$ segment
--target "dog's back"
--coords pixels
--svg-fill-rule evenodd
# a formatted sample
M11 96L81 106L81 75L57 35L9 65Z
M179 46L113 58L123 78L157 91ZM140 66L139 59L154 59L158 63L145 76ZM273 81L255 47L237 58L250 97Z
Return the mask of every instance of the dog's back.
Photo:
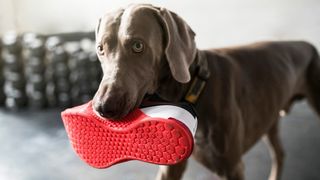
M278 118L280 109L288 111L293 101L302 97L307 97L318 112L320 112L320 61L316 50L311 44L301 41L282 41L278 42L262 42L249 45L229 48L215 49L206 52L209 53L213 52L217 58L207 58L211 61L217 61L208 63L212 66L223 66L229 63L231 75L227 75L228 71L223 71L220 78L226 78L230 77L232 82L232 88L234 88L234 96L244 121L245 136L252 137L260 137L269 129L271 124L270 119L275 122ZM246 138L244 150L248 150L258 139L254 138Z
M210 169L231 169L230 172L235 175L228 176L229 172L217 172L221 174L227 174L227 178L243 177L241 167L241 155L249 149L265 134L271 146L273 161L277 164L277 168L273 168L271 175L274 179L279 179L283 162L284 152L278 134L278 127L279 113L282 109L288 111L293 101L306 97L320 116L320 60L317 51L311 44L300 41L284 41L280 42L267 42L257 43L245 46L208 50L204 51L208 60L208 65L211 72L211 76L207 83L205 90L199 100L197 106L197 110L199 114L198 143L195 152L196 159L198 159ZM213 155L201 155L204 153L202 149L209 149L213 147L210 151L214 152Z

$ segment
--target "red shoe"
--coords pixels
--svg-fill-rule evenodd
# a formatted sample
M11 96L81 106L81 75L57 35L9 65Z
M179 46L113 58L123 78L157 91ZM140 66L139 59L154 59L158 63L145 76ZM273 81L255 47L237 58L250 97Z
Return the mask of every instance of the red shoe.
M154 164L169 165L175 164L187 158L191 155L193 148L193 137L196 130L197 122L196 116L189 111L181 107L172 105L161 105L148 107L135 110L121 120L113 121L103 118L95 113L92 108L92 102L86 104L68 109L61 113L64 125L71 143L74 149L81 159L90 165L96 168L106 168L120 162L131 160L138 160Z

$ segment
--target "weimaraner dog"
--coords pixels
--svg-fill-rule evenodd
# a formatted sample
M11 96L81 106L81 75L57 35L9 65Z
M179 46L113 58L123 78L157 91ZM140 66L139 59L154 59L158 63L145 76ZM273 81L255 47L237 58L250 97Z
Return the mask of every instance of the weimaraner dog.
M96 29L96 41L97 53L101 62L104 75L98 90L93 100L94 109L103 116L113 119L121 118L129 112L140 105L147 94L156 94L165 100L171 102L188 101L193 103L198 115L199 123L195 138L194 158L206 167L225 179L244 179L242 156L265 134L270 145L273 165L269 179L280 179L284 155L278 134L279 111L288 111L294 101L305 97L319 115L320 113L320 60L315 48L308 43L300 41L272 42L262 42L249 45L219 49L201 50L197 49L194 38L195 34L185 21L176 14L166 9L144 4L135 4L108 14L101 18ZM176 180L181 179L187 163L185 162L174 165L161 167L157 177L160 180ZM191 89L196 92L193 97L186 96ZM193 79L197 79L198 86L194 88Z

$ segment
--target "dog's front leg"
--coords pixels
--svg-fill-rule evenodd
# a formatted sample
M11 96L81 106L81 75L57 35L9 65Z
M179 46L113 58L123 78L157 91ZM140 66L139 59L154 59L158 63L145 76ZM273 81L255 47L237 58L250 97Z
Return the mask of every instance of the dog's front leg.
M180 180L182 177L185 170L187 166L187 160L185 160L177 164L169 166L160 166L159 169L156 180Z

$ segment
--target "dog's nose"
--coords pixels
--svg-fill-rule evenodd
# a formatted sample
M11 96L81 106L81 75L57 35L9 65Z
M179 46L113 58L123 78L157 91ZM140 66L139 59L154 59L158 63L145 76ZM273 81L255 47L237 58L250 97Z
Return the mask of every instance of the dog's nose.
M102 102L98 100L99 101L94 101L93 105L96 112L99 113L100 116L107 118L111 120L116 120L114 119L120 118L120 116L123 111L123 99L121 96L117 98L109 98L105 101Z
M116 106L109 103L96 103L95 105L94 103L94 108L96 112L98 112L100 116L110 119L112 119L115 115L116 117L117 111Z

